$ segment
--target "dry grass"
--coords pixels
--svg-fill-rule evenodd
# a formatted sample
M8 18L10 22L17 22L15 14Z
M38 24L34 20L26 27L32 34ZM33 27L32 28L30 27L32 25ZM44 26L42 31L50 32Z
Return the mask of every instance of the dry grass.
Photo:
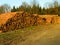
M47 30L54 27L54 26L50 24L48 25L43 25L37 26L33 26L26 28L13 31L0 34L0 45L17 45L18 43L19 41L20 43L25 41L29 35L31 35L37 32L41 32L42 33L41 31Z

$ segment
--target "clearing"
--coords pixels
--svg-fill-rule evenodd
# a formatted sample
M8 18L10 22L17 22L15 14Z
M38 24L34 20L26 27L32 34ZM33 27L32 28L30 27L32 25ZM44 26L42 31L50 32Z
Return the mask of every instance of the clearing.
M9 32L0 34L0 45L60 45L60 24L49 24L47 25L43 25L37 26L33 26L26 28L22 29Z

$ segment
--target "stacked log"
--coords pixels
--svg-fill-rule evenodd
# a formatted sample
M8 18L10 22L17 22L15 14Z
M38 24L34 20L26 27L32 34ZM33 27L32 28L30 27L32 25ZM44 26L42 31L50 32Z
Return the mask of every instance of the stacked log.
M22 28L24 28L32 25L31 24L32 19L31 21L31 15L29 13L25 12L19 13L21 12L18 12L15 14L16 15L11 18L7 19L7 22L3 25L0 26L0 30L2 30L4 32L8 31L15 30Z
M44 24L55 23L57 22L57 19L58 15L39 15L38 18L38 23L40 24Z
M38 25L38 14L32 14L31 19L32 17L32 25Z
M58 23L58 16L53 16L51 22L52 20L53 25L54 24Z
M48 24L48 23L56 22L56 20L57 19L56 16L46 16L46 15L43 15L43 16L42 15L38 15L38 14L31 14L23 11L22 12L16 12L15 14L10 14L9 16L11 17L6 19L5 23L4 24L0 23L0 33L2 31L2 32L11 31L11 30L17 30L18 29L24 28L29 26L40 25L40 24ZM3 17L4 15L2 15ZM5 16L7 16L6 14ZM10 15L11 15L11 16Z
M60 24L60 17L59 15L57 22L57 24Z

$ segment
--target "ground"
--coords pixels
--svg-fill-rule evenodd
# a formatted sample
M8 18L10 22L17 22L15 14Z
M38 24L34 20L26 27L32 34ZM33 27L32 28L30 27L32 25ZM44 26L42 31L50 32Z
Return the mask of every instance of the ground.
M13 31L5 33L0 34L0 45L60 45L60 24L50 24L46 25L42 25L38 26L33 26L26 28L15 31Z

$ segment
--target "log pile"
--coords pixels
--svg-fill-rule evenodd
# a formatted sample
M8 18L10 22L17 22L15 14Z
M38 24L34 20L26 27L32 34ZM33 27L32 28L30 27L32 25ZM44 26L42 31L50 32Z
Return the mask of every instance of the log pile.
M57 22L59 25L60 23L60 17L59 15Z
M40 24L47 24L47 23L51 23L55 21L56 22L55 20L56 20L56 16L51 16L51 15L50 16L43 15L43 16L42 15L38 15L38 14L31 14L23 11L20 12L14 12L14 13L11 13L9 14L9 13L7 15L5 14L5 15L2 15L0 16L2 18L2 20L0 19L0 21L2 21L2 22L0 22L0 32L7 32L7 31L16 30L18 29L24 28L29 26L40 25ZM5 16L4 18L2 17ZM2 22L4 22L3 24ZM6 16L8 16L6 17ZM10 17L9 17L10 16ZM6 19L5 18L6 18ZM5 19L5 20L4 20ZM54 20L54 21L53 20Z
M57 23L58 15L39 15L38 18L39 16L38 21L38 23L41 24L47 24L52 23L54 23L52 24Z

